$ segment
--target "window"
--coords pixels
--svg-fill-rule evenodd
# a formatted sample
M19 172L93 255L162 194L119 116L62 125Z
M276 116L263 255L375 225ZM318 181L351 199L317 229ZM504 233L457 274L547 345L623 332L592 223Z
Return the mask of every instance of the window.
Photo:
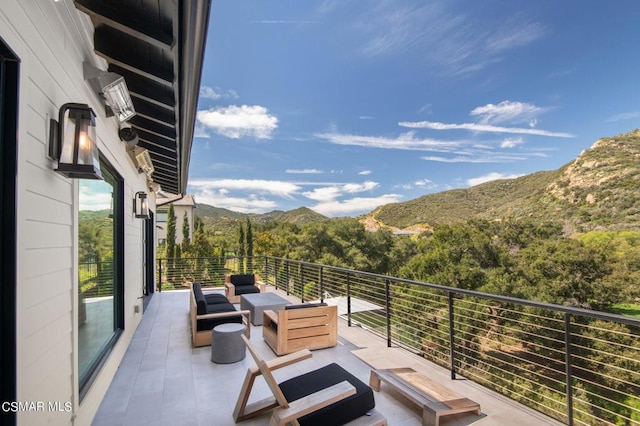
M156 214L156 222L159 223L167 223L168 211L166 208L161 208L163 209L158 208Z
M78 271L78 357L80 394L82 398L118 337L124 325L123 310L123 212L123 182L105 161L101 161L101 169L105 180L79 180L78 245L79 264Z

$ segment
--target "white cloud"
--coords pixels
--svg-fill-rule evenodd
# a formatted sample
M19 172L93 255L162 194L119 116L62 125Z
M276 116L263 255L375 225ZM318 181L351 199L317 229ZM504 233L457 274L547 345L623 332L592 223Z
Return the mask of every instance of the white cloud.
M512 179L517 178L524 175L522 174L515 174L507 175L502 173L492 172L485 175L474 178L469 179L465 182L470 186L475 186L487 182L495 180L504 179Z
M314 24L319 24L322 22L318 21L298 20L263 20L259 21L255 21L251 23L268 24L280 24L293 25Z
M316 169L288 169L284 171L286 172L284 173L291 174L322 174L325 172L324 171Z
M350 30L363 39L362 52L368 56L411 54L438 68L448 75L458 75L471 73L482 69L488 65L502 62L509 51L531 44L547 34L547 30L543 25L522 18L522 15L514 17L496 16L492 22L480 21L466 14L462 9L450 7L448 2L419 2L418 6L389 1L378 1L361 14L361 18L351 24Z
M327 216L357 214L364 213L371 210L380 205L400 200L400 195L388 194L377 197L358 197L350 199L341 199L356 194L376 190L380 185L376 182L368 181L356 183L336 183L308 182L296 183L280 181L232 179L194 179L189 182L189 192L194 194L199 203L206 204L231 210L247 213L263 213L280 208L281 203L269 196L277 196L294 200L300 195L316 202L316 206L310 207L316 211ZM304 186L316 186L323 185L310 191L300 193Z
M359 172L358 171L358 175L369 175L373 172L370 170L363 170Z
M80 203L79 210L83 211L86 210L95 211L111 209L112 207L112 199L111 192L108 192L104 182L100 180L80 180Z
M406 132L394 138L371 136L364 136L348 134L334 133L320 133L313 135L318 138L323 139L331 143L339 145L348 145L372 148L408 150L422 150L426 151L435 150L449 149L460 146L461 142L442 141L431 139L419 139L415 138L415 132Z
M303 195L308 198L317 201L325 202L329 201L334 200L340 197L344 193L336 186L331 186L329 187L316 188L310 191L303 192Z
M402 198L399 194L385 194L378 197L366 198L354 198L340 201L336 200L321 202L309 208L315 211L326 216L332 217L341 216L349 216L367 213L382 205L397 202Z
M528 103L516 102L505 100L496 105L490 104L475 108L470 113L470 115L479 117L479 123L484 124L496 124L508 122L516 123L523 122L529 122L530 125L532 119L537 115L545 111L545 109Z
M257 179L253 180L243 179L213 179L211 180L190 180L188 185L196 190L202 191L205 190L219 189L232 190L255 191L259 193L267 193L276 195L287 198L290 198L302 188L294 183L274 180L261 180Z
M323 202L327 202L338 199L345 194L351 194L373 190L379 186L378 182L367 181L362 183L355 183L337 184L314 189L310 191L303 192L302 195L313 200Z
M429 186L433 184L433 183L431 180L427 179L423 179L419 181L417 181L413 184L416 186Z
M501 148L513 148L524 143L524 141L522 138L518 137L519 138L506 138L500 143Z
M201 86L199 94L201 98L217 100L222 99L237 99L238 97L237 93L233 90L226 90L218 88L214 88L207 86Z
M244 105L240 106L233 105L225 107L218 107L207 110L202 110L197 112L197 121L212 130L219 134L233 139L237 139L243 137L253 137L257 139L270 139L273 132L278 126L278 119L276 116L269 114L267 108L260 106L252 106Z
M420 157L422 160L446 163L473 163L477 164L490 163L505 163L525 160L528 158L524 156L517 156L493 153L488 154L484 153L471 153L466 156L447 157L433 156L424 156ZM537 154L533 152L532 156Z
M605 120L608 122L614 122L633 119L637 119L640 118L640 111L635 111L633 112L629 112L617 114L610 117Z
M278 208L276 202L254 194L246 196L228 196L229 192L225 189L207 189L193 192L199 203L205 204L234 211L245 213L264 213Z
M561 132L554 132L529 128L502 127L485 124L469 123L453 124L449 124L437 122L425 121L419 122L399 122L398 125L402 127L438 130L467 130L477 132L502 133L535 135L540 136L568 138L576 137L573 134Z
M361 117L357 117L361 120L373 120L374 118L375 117L367 116L359 116Z
M207 132L206 127L199 123L197 123L194 130L194 138L210 138L210 134Z

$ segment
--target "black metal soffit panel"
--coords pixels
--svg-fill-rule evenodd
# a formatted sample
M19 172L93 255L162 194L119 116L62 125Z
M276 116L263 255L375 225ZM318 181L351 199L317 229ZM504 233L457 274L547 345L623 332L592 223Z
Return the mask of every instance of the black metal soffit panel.
M128 121L139 133L141 147L148 149L154 166L153 180L160 184L163 191L176 194L186 193L187 181L205 44L210 12L211 0L74 0L76 8L90 16L94 29L94 49L96 54L107 61L109 70L125 77L137 115Z

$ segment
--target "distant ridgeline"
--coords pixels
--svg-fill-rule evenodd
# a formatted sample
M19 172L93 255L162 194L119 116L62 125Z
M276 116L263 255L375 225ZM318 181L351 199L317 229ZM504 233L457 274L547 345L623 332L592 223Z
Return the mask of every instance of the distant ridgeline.
M466 189L457 189L424 196L407 202L390 204L380 207L366 217L369 223L374 222L381 226L404 229L415 229L426 228L439 223L451 224L477 218L492 220L538 219L562 223L567 233L584 232L594 230L640 230L640 128L628 133L598 140L591 148L581 153L577 159L555 171L543 171L513 179L492 181Z
M393 230L424 230L438 224L452 224L474 219L501 220L537 219L561 223L568 234L598 230L640 230L640 128L628 133L598 140L591 148L582 152L577 159L557 170L537 172L514 179L495 180L469 188L451 190L423 196L409 201L384 205L358 219L370 230L386 228ZM330 219L305 207L289 211L274 211L262 214L245 214L198 203L195 213L204 220L205 226L223 232L237 229L237 224L249 218L253 223L271 224L284 222L301 225Z

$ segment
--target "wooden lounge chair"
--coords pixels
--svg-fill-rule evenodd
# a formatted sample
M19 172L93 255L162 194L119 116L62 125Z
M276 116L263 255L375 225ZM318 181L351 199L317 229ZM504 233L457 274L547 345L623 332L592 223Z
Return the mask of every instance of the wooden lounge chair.
M240 323L246 325L245 334L250 337L250 329L251 315L250 311L242 310L238 311L222 294L210 293L206 294L202 292L200 283L190 283L191 291L189 316L190 320L192 336L192 346L198 347L211 345L211 330L217 325L225 323Z
M372 389L335 363L287 380L278 384L271 372L311 357L311 352L307 349L265 362L250 342L245 336L241 336L246 344L257 365L248 370L239 395L233 415L235 421L239 422L273 410L269 426L283 426L289 423L296 425L360 425L383 426L387 424L385 417L374 409L375 405ZM247 404L255 379L261 374L274 396L253 403Z
M312 350L337 346L337 307L321 304L307 303L309 304L290 305L276 312L270 310L264 311L263 324L263 337L265 341L277 355L283 355L304 349Z
M265 283L259 280L259 277L255 274L227 274L225 277L225 295L230 302L234 304L240 303L242 293L243 294L264 293L266 289Z

